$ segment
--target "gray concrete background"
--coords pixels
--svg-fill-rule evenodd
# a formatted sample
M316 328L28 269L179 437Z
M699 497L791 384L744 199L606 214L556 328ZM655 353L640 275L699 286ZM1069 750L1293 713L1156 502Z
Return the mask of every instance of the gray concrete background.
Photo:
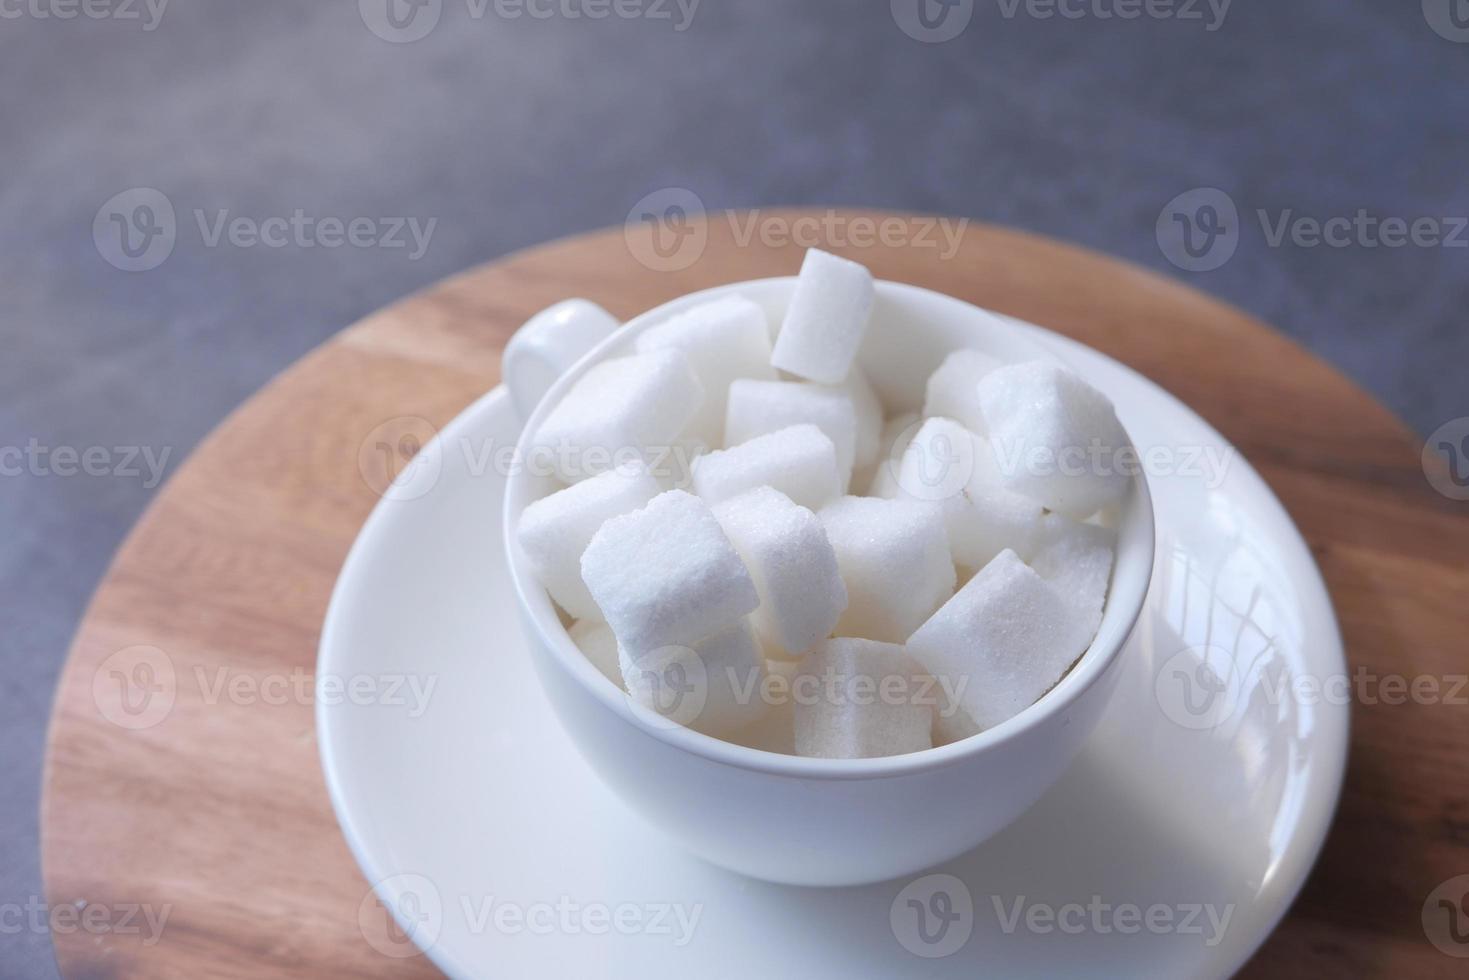
M1435 219L1469 215L1469 35L1448 18L1450 0L1388 4L1366 0L1241 1L1226 10L1116 0L1068 0L1064 18L1045 0L962 0L942 30L963 32L938 45L909 38L915 0L786 0L702 0L687 23L677 4L619 0L645 16L590 19L596 0L531 0L539 16L508 17L520 0L431 0L407 30L439 20L421 41L394 44L381 1L173 0L156 20L144 1L88 0L93 19L71 0L0 0L0 447L104 447L106 475L64 475L56 457L0 455L0 668L0 906L38 897L37 792L49 699L73 626L110 555L153 492L146 471L127 476L116 446L168 451L167 472L233 407L308 349L367 312L459 269L550 238L623 221L640 197L669 185L690 188L711 208L765 204L851 204L952 213L1022 227L1104 250L1187 281L1263 317L1355 377L1423 433L1469 410L1464 382L1467 233L1440 219L1433 226L1459 244L1386 246L1355 228L1340 248L1290 236L1273 246L1257 216ZM380 247L211 246L193 214L239 217L438 218L425 254ZM93 220L110 197L139 186L160 190L177 212L175 250L156 269L126 273L116 229L94 241ZM1219 187L1240 212L1203 258L1214 271L1184 272L1169 201L1198 187ZM0 933L0 977L51 975L49 936L31 928ZM112 210L147 227L134 196ZM1197 194L1174 209L1204 221ZM1138 19L1100 16L1133 8Z

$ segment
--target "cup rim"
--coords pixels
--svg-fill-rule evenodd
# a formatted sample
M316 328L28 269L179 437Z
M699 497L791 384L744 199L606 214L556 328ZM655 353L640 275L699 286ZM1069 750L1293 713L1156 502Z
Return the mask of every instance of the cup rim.
M522 567L513 520L529 502L524 491L528 475L523 469L509 474L502 515L504 551L523 622L533 627L555 661L590 697L652 738L715 763L754 772L803 779L834 780L888 778L913 775L944 768L997 749L1044 725L1067 710L1114 665L1135 628L1146 602L1155 556L1156 518L1145 472L1132 475L1130 493L1137 494L1136 508L1142 520L1137 579L1143 584L1125 606L1124 626L1113 643L1101 648L1093 641L1057 683L1031 704L998 725L947 745L897 755L856 759L809 758L735 744L673 722L636 703L625 691L617 690L574 644L543 587ZM525 458L528 442L550 409L587 369L630 336L681 308L744 289L796 283L794 275L732 282L681 295L633 317L591 349L553 383L526 422L517 441L517 458ZM1016 320L936 290L888 280L875 280L876 291L923 296L962 306L968 315L982 314L1004 321L1008 329L1028 328L1050 334L1045 328ZM1109 592L1105 609L1110 610L1117 594Z

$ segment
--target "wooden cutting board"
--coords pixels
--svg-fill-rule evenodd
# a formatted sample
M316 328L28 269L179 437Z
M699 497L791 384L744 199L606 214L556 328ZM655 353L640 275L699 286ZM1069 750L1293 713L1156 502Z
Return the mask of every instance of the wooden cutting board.
M559 299L584 295L624 318L684 293L725 282L795 272L802 245L747 237L749 215L719 215L655 244L652 226L603 231L555 242L488 264L367 317L294 365L222 423L169 482L122 546L79 628L57 692L45 774L42 847L49 902L100 904L117 930L54 929L60 967L66 977L408 976L433 974L425 958L387 959L364 942L356 912L367 890L332 816L319 764L308 693L320 626L335 576L393 461L361 449L380 423L410 415L440 426L498 381L502 346L525 318ZM1432 492L1421 469L1419 440L1354 384L1264 325L1174 282L1083 250L1006 229L968 225L953 254L922 245L926 219L898 215L890 237L916 244L838 249L885 278L922 285L1059 330L1134 367L1182 398L1233 441L1270 482L1304 532L1332 590L1353 667L1384 675L1451 677L1469 669L1469 510ZM1356 704L1349 771L1335 827L1301 899L1246 971L1261 978L1309 975L1463 976L1466 964L1433 948L1419 918L1431 890L1469 865L1469 705ZM827 212L763 211L760 228L821 230ZM135 903L169 913L158 942L147 928L123 929L119 910ZM840 211L836 223L855 234L862 224L894 216ZM219 697L217 684L236 682L254 697ZM136 683L158 694L140 711Z

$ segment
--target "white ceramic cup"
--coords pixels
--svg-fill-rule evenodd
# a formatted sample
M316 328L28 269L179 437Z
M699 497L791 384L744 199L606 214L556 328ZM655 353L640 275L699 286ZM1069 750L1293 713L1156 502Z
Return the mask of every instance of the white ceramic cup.
M1034 804L1064 771L1101 716L1121 674L1119 656L1142 608L1152 571L1154 538L1152 506L1144 477L1135 477L1119 515L1117 556L1103 620L1091 647L1065 677L1035 704L998 726L954 744L901 756L847 760L800 758L729 744L675 724L637 705L604 678L569 638L547 593L529 572L514 533L521 511L542 492L530 471L512 473L506 493L505 526L508 560L538 676L561 722L596 772L629 805L684 846L717 865L768 881L813 886L855 885L913 873L964 853L1004 828ZM930 290L878 281L873 318L858 360L891 413L920 408L927 376L952 349L979 348L1007 361L1056 357L1041 331ZM504 371L526 425L520 441L521 454L548 411L593 362L631 353L637 333L687 307L734 292L762 304L773 326L780 323L794 288L794 277L730 284L677 299L635 318L588 349L591 336L611 320L603 310L582 300L556 306L507 347ZM538 381L516 383L515 371L526 362L536 365ZM550 387L548 364L565 368Z

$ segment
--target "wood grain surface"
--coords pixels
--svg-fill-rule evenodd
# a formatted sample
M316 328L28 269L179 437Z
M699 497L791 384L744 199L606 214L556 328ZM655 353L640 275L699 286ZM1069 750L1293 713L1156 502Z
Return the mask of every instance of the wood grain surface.
M319 769L310 697L268 693L265 678L310 678L325 606L344 556L385 481L362 444L385 420L417 415L441 426L498 380L501 349L515 328L545 305L579 294L625 318L683 293L725 282L795 272L802 245L743 238L747 217L718 214L697 225L671 258L650 250L653 227L619 228L555 242L485 265L368 317L291 367L223 423L165 487L121 548L79 627L56 697L45 776L42 855L49 902L169 909L160 938L146 930L56 930L58 960L65 977L205 978L432 975L425 958L388 959L364 942L356 917L368 888L336 827ZM1380 676L1462 676L1469 622L1469 512L1431 491L1420 466L1420 442L1360 389L1271 329L1186 287L1110 259L1033 236L971 223L951 256L938 246L832 248L870 266L879 277L923 285L1066 333L1142 371L1191 405L1239 447L1276 490L1310 543L1335 600L1352 665ZM1449 958L1429 944L1419 914L1431 890L1469 868L1469 706L1381 702L1353 705L1351 760L1337 819L1316 869L1287 919L1248 966L1247 976L1464 977L1469 961ZM174 674L171 707L140 726L114 674L137 669L160 651ZM793 228L817 212L763 212L762 227ZM894 216L843 211L843 228L853 229ZM219 697L215 684L237 680L253 697ZM917 239L922 219L903 215L891 227Z

